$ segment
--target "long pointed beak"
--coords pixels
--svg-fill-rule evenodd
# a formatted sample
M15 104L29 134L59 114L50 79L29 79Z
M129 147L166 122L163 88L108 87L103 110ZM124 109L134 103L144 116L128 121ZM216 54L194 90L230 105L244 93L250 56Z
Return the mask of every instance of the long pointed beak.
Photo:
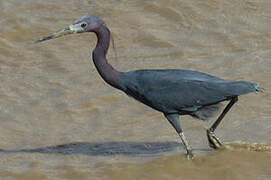
M75 30L73 30L69 27L68 27L66 28L65 28L59 31L47 36L45 36L42 38L36 41L35 42L35 43L39 43L44 41L56 38L66 35L75 33Z

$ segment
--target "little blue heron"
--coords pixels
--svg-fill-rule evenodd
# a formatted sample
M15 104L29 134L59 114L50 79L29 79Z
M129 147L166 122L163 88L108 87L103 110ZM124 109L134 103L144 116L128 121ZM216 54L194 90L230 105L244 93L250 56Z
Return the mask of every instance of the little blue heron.
M207 135L210 147L215 149L223 147L222 143L216 136L214 132L217 127L231 107L238 101L238 96L252 92L259 91L259 87L257 83L246 82L242 81L231 81L225 80L200 72L190 70L174 69L147 69L124 72L120 72L114 69L107 61L106 56L110 43L110 31L102 19L94 15L88 14L75 21L68 27L51 35L45 37L35 42L40 42L69 34L89 32L94 32L97 37L97 44L92 54L92 58L96 68L104 81L144 104L158 111L162 112L169 122L176 130L182 141L186 150L188 159L193 158L192 150L187 141L179 122L179 115L189 115L202 120L206 120L215 115L219 109L221 101L229 101L229 102L218 118L207 131Z

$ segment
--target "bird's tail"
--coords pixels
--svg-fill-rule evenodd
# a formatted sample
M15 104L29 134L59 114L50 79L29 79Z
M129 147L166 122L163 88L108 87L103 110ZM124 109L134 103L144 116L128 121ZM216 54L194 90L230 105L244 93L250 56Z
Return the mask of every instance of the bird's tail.
M223 87L227 97L237 96L247 94L253 92L258 92L262 91L262 88L260 88L258 83L249 82L243 81L233 81L235 82L231 82L222 84Z

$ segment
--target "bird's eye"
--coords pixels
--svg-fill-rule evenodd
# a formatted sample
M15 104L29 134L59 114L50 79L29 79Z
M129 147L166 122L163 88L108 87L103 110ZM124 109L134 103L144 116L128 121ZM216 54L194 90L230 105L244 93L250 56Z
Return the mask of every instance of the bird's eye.
M87 26L87 24L86 23L82 23L81 26L83 28Z

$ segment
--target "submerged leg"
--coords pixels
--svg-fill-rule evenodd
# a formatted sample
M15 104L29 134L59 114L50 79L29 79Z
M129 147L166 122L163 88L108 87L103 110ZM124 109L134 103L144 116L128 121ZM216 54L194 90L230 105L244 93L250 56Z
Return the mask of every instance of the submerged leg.
M187 157L190 161L193 157L193 155L192 150L187 141L179 122L179 115L177 114L164 114L166 118L167 118L170 123L175 129L179 135L182 141L182 142L184 145L187 152Z
M213 124L207 131L207 137L209 142L209 146L215 149L221 148L223 145L221 141L217 138L214 132L217 127L220 123L224 117L234 104L238 101L238 97L236 96L231 99L231 100L225 108L221 114L218 118Z

